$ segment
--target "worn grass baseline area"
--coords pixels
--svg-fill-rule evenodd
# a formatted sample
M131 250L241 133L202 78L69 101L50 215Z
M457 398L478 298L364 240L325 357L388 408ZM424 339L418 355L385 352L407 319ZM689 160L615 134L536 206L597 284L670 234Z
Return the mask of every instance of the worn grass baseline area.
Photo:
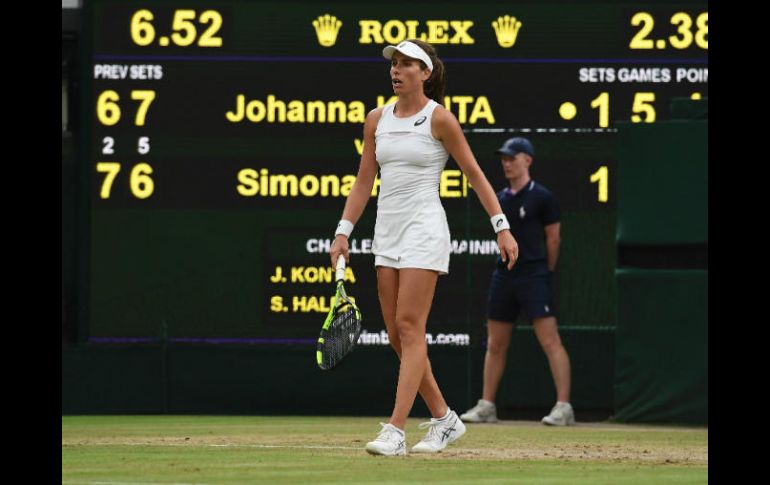
M63 416L62 421L62 484L173 484L299 483L491 483L708 483L708 429L704 428L623 425L606 423L579 423L574 427L554 428L528 421L505 421L495 424L469 424L466 435L440 453L432 455L410 454L404 457L370 456L364 450L365 443L375 438L383 418L319 417L195 416ZM406 424L407 446L411 447L421 439L425 431L417 428L422 419L413 419Z

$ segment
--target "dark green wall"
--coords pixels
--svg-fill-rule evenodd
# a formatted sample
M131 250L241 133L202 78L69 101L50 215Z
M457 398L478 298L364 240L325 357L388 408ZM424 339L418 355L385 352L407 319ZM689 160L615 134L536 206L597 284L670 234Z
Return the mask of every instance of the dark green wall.
M617 363L614 387L616 416L617 421L698 424L708 423L708 270L660 270L624 269L618 271L619 297L619 324L617 330Z
M259 346L175 345L146 344L142 345L83 345L62 349L62 414L120 414L153 413L228 414L390 415L398 373L396 356L388 347L359 347L338 369L323 372L316 367L314 349L309 346ZM564 330L561 335L573 361L573 401L579 417L605 418L612 413L612 370L614 366L614 333L610 330ZM547 362L529 326L516 329L509 353L507 373L500 391L499 404L501 417L522 418L534 413L538 418L554 404L555 394ZM480 397L484 349L431 347L429 351L434 373L450 406L463 412ZM427 416L427 409L418 397L412 415Z
M704 101L678 100L672 111L685 119L646 124L619 123L617 242L619 258L616 273L618 300L614 394L615 420L626 422L708 424L708 104Z

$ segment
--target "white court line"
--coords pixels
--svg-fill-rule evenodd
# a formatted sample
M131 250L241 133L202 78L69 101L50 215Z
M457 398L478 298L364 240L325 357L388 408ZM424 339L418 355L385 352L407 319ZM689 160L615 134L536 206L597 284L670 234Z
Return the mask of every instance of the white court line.
M262 445L258 444L252 445L224 444L213 444L209 445L203 445L201 446L222 447L243 447L266 448L277 448L300 449L341 449L356 450L363 449L360 447L336 446L312 445Z
M65 484L97 485L161 485L208 485L210 484L196 483L179 483L157 482L126 482L106 481L64 480L60 483Z
M70 446L162 446L160 447L168 446L187 447L191 446L202 447L235 447L258 448L298 449L331 449L360 450L364 448L360 447L338 446L310 445L276 445L254 444L197 444L193 442L185 443L125 443L103 442L87 443L66 443Z

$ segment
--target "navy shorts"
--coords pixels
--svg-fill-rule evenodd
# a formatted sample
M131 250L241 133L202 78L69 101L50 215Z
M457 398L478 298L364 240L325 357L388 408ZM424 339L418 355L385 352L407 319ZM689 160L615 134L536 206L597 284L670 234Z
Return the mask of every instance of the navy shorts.
M553 293L548 273L542 274L513 277L504 270L496 269L492 275L488 297L487 314L488 319L506 322L515 323L522 310L529 319L555 316L555 309L553 303Z

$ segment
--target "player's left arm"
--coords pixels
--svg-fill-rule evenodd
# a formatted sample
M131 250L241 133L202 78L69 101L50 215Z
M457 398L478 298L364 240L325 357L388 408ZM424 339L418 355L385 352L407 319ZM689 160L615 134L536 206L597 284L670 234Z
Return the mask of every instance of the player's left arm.
M482 205L490 217L503 212L496 194L480 167L473 154L456 117L442 106L437 106L433 112L431 129L433 136L441 142L447 151L455 160L460 168L471 184ZM497 232L497 241L500 249L502 260L507 263L507 268L510 270L517 259L519 251L518 244L510 231L506 229Z
M433 112L432 125L432 133L435 138L441 141L447 151L454 159L472 186L485 210L491 216L502 212L497 196L491 185L484 174L472 152L470 147L454 114L447 110L442 106L437 106Z

